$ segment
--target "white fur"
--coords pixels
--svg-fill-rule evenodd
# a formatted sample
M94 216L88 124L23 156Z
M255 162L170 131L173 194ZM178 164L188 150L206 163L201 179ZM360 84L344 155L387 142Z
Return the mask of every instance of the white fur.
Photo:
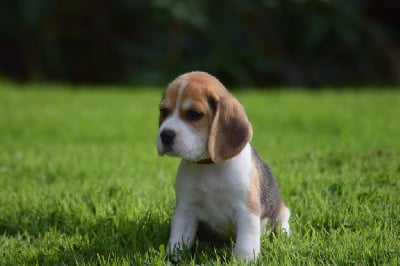
M178 156L187 160L194 161L201 159L206 153L206 148L205 144L207 141L207 137L205 134L201 135L196 132L190 127L180 119L178 112L174 112L171 116L166 119L161 126L159 131L159 135L157 141L157 145L158 151L160 155L167 154L171 156ZM174 143L173 150L165 152L160 136L160 133L165 129L170 129L176 132L176 135Z
M278 218L281 224L281 230L289 236L290 234L290 230L289 221L288 223L290 216L290 211L286 206L284 210L283 210Z
M213 229L217 232L223 235L229 235L230 232L236 232L236 243L234 251L235 255L239 256L246 260L255 258L259 254L260 248L260 217L252 213L247 207L246 202L251 174L253 168L250 143L236 156L231 159L219 164L214 164L205 166L196 164L183 160L180 165L177 176L176 183L176 188L177 206L174 215L171 227L171 234L169 242L169 252L173 252L173 247L180 248L185 247L189 248L193 242L199 221L204 221Z

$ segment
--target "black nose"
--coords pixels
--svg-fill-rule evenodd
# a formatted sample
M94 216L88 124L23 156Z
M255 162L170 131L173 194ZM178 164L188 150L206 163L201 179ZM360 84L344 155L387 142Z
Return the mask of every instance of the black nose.
M161 133L160 135L163 145L168 147L173 145L176 134L173 130L168 129L164 129Z

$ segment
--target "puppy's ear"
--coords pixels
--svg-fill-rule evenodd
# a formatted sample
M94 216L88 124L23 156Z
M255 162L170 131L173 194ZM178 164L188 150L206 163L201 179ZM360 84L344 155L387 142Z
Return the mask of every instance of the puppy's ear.
M217 163L231 158L238 154L251 139L252 135L252 128L242 105L232 96L232 95L228 94L218 99L214 98L209 99L210 104L215 113L212 123L209 136L208 147L209 154L212 160Z

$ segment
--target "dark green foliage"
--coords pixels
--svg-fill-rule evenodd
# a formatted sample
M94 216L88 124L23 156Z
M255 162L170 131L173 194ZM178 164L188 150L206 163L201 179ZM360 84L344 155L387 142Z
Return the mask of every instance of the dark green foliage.
M74 82L164 84L180 73L191 70L206 70L219 77L230 86L251 85L300 85L387 84L398 84L400 77L399 22L398 18L399 2L391 0L374 1L370 0L347 1L343 0L309 1L305 0L229 1L189 1L167 0L138 1L118 0L114 1L44 0L2 0L0 6L0 74L24 80L61 80Z

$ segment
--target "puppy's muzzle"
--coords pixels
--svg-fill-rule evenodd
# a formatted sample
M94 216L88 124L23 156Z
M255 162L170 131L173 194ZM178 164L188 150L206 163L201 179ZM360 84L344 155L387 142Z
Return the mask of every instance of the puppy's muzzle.
M169 150L171 149L174 143L175 137L176 137L176 133L173 130L169 129L164 129L160 134L160 136L162 143L164 147L165 148Z

